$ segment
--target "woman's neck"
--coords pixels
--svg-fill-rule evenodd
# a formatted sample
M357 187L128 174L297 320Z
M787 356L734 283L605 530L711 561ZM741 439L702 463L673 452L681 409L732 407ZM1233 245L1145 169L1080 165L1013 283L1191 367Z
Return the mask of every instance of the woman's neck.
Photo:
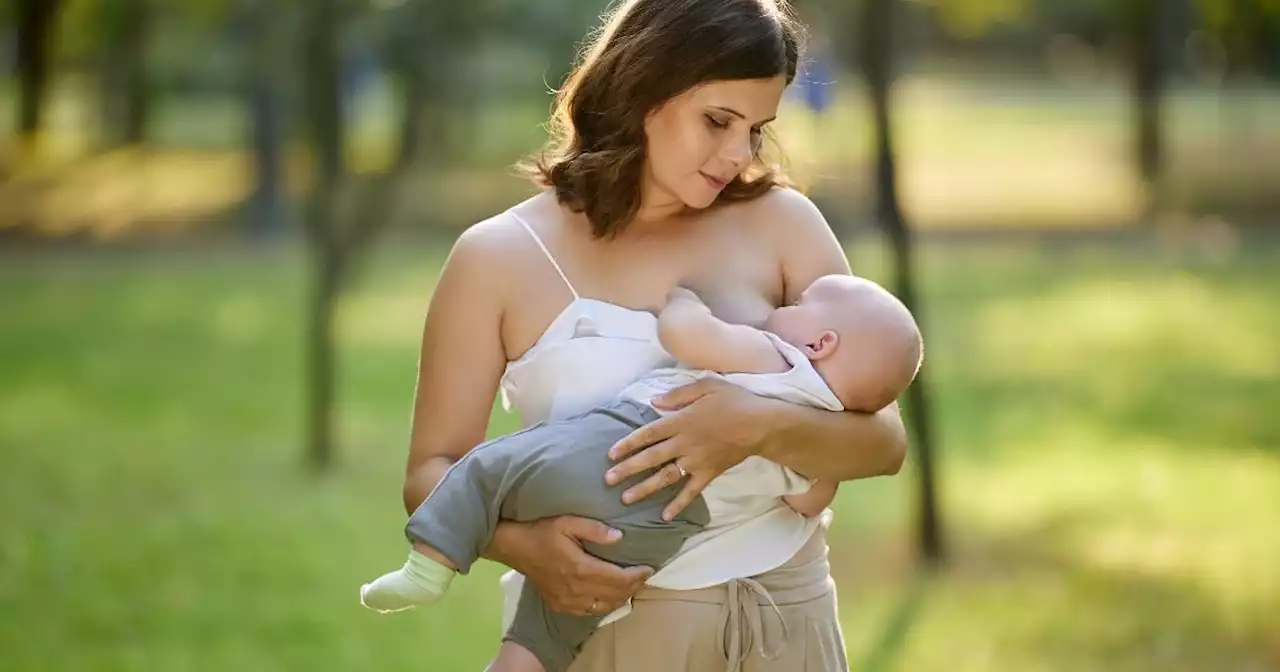
M654 187L651 183L645 185L642 191L640 206L631 222L626 227L629 231L643 235L661 233L667 230L674 224L679 223L693 211L679 198L666 190Z

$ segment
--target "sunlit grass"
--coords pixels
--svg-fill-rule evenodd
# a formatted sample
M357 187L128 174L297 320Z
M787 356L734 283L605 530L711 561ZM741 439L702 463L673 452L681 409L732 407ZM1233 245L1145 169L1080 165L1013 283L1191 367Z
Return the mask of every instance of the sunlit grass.
M335 472L317 477L303 468L301 437L305 266L297 250L49 254L0 262L0 622L5 670L479 669L498 639L498 567L487 563L459 582L443 607L390 618L364 612L355 600L359 583L397 564L403 557L399 492L422 315L444 250L400 245L380 252L340 307L340 454ZM1033 245L937 246L923 252L927 368L941 428L941 493L953 563L932 581L915 579L909 538L914 473L844 485L837 503L833 553L850 656L860 670L1265 670L1280 664L1274 616L1280 609L1280 426L1275 344L1280 341L1277 247L1265 240L1245 242L1226 265L1155 249ZM873 244L852 246L855 268L884 278L884 254ZM510 431L515 419L496 410L491 432Z

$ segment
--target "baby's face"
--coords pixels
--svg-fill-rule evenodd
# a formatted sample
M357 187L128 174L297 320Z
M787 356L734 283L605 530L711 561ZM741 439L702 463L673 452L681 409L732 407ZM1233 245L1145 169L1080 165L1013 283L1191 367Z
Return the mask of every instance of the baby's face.
M786 342L803 350L818 343L823 333L831 330L838 321L833 319L832 312L846 303L848 288L839 276L826 276L814 282L803 292L795 303L775 309L764 322L763 329L776 335Z

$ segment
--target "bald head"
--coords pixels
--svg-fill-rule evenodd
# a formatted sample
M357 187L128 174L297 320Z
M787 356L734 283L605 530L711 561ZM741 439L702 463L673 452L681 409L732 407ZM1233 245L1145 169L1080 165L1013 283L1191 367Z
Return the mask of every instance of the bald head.
M806 289L797 305L792 307L797 313L770 320L791 333L774 332L786 340L807 350L815 366L846 408L873 413L895 401L913 381L921 363L923 346L917 323L903 303L881 286L869 280L842 275L830 275L818 279Z

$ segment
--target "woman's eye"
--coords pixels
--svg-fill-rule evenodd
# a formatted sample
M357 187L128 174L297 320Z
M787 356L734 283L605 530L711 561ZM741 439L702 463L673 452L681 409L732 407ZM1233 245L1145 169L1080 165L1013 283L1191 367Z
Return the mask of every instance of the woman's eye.
M708 122L714 127L720 129L724 129L728 128L730 124L727 122L710 115L706 116Z

